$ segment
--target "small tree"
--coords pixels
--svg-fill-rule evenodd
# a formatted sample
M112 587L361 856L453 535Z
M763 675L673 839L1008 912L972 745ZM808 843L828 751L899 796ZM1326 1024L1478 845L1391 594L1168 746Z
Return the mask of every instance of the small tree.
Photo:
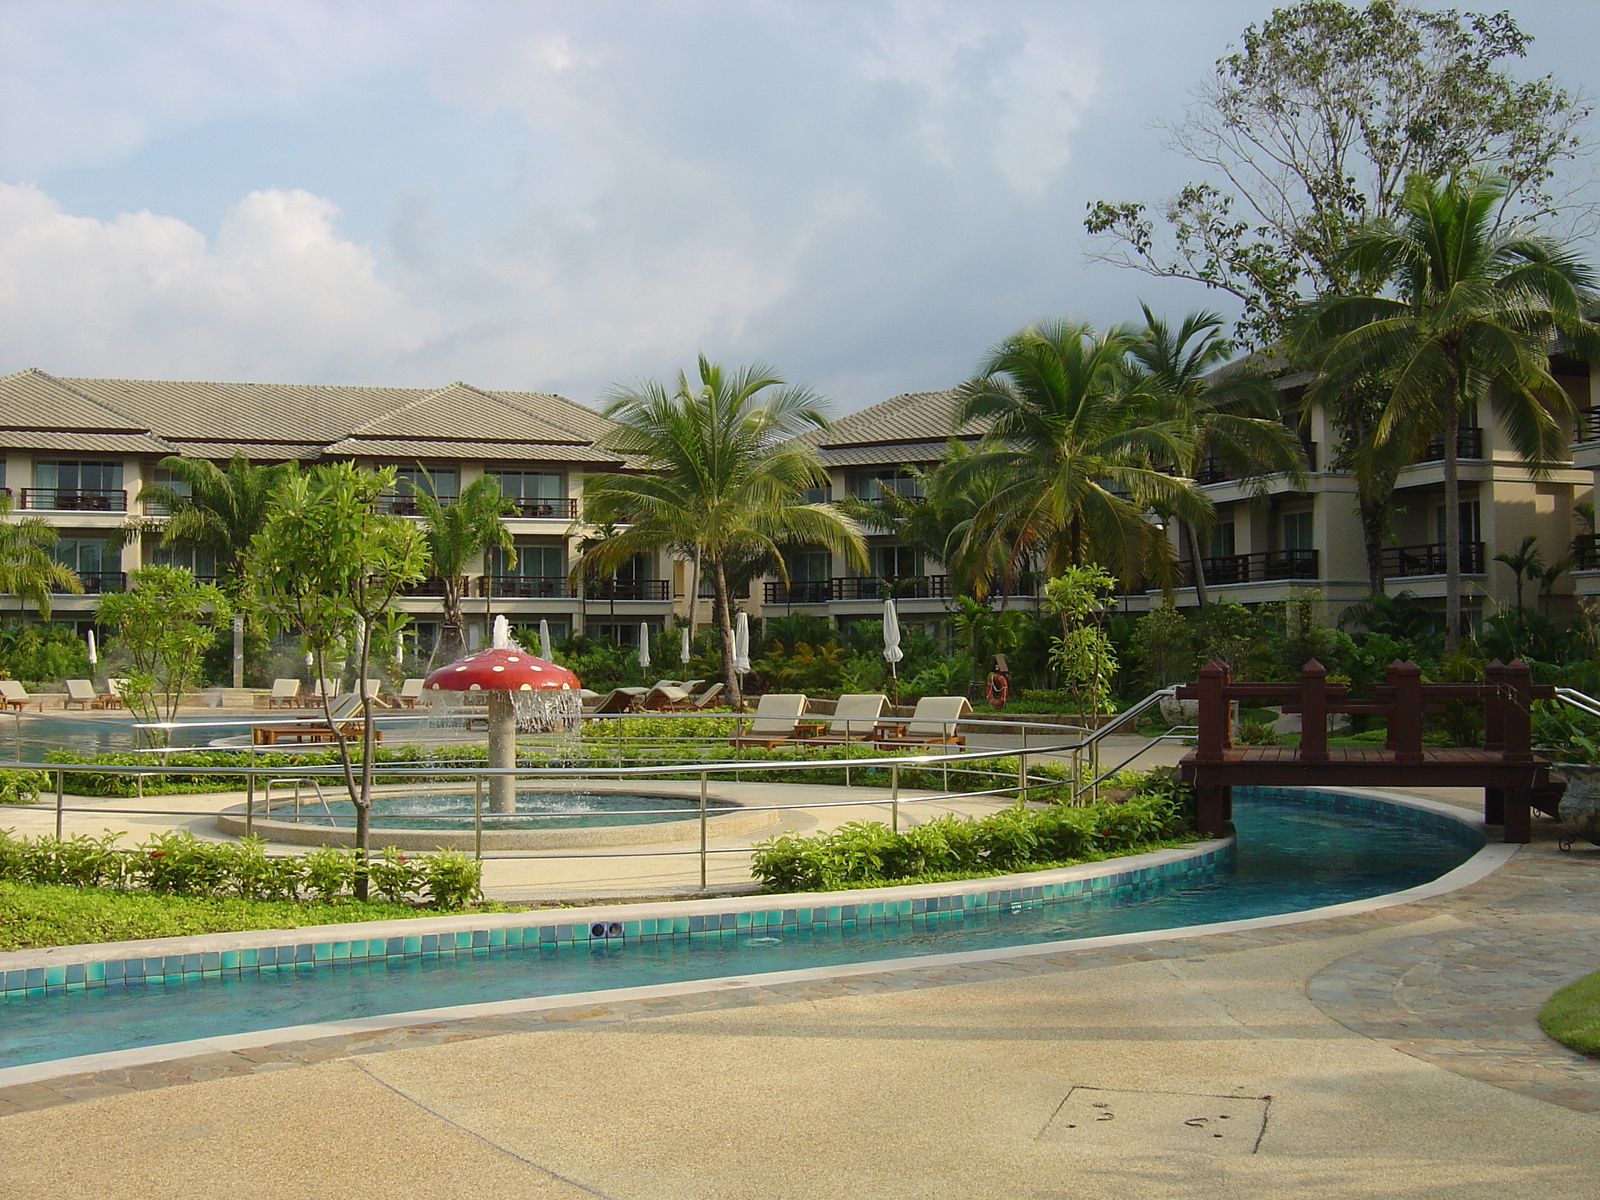
M184 693L199 682L204 658L219 628L226 626L233 612L225 595L215 586L198 582L186 569L155 565L132 573L129 590L105 595L100 602L98 620L118 631L117 645L130 656L131 668L122 692L123 701L149 724L174 721ZM141 736L151 745L167 745L168 738L165 729L146 728Z
M414 496L431 565L442 586L442 612L441 635L437 652L448 661L458 656L465 643L465 623L462 606L468 563L492 548L501 552L509 569L516 561L514 540L502 517L516 510L513 502L503 494L496 479L486 475L467 486L454 503L444 504L429 491L415 490Z
M429 559L422 533L409 521L378 513L378 498L394 487L395 470L363 471L348 463L336 463L285 480L252 550L252 564L262 603L277 628L297 631L313 658L316 675L325 676L328 656L344 643L354 646L358 681L366 678L375 648L392 636L396 618L391 606L401 589L425 578ZM351 741L323 699L323 706L342 765L345 784L356 813L355 842L363 860L368 852L375 733L372 700L359 685L363 717L359 773L354 765ZM367 883L364 871L357 879L357 897L366 899Z
M1071 567L1045 584L1046 605L1062 620L1062 635L1053 640L1051 659L1079 713L1095 716L1110 709L1111 683L1119 665L1115 649L1098 620L1106 601L1117 592L1117 579L1098 565L1082 567Z

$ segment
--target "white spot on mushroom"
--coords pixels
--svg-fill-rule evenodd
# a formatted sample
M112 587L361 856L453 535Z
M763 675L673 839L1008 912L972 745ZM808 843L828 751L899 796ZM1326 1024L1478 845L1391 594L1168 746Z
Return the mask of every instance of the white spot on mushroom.
M473 691L478 691L482 690L480 685L475 682L470 685L468 690Z
M502 665L496 665L492 667L492 672L503 672L506 668Z

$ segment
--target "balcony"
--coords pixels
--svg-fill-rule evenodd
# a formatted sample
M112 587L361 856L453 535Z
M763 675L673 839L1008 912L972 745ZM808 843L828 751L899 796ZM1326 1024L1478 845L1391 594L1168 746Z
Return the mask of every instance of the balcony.
M1456 455L1458 459L1481 459L1483 455L1483 431L1481 427L1471 426L1463 426L1458 430ZM1428 443L1418 460L1419 463L1440 461L1444 458L1445 436L1441 434Z
M429 578L401 589L401 595L412 597L443 597L445 590L444 580L437 578Z
M591 601L663 601L671 599L671 582L664 580L610 580L591 583L585 589L586 598Z
M78 572L77 577L82 585L84 594L95 594L124 591L126 586L126 575L119 571L108 571L104 572Z
M1381 568L1384 579L1445 575L1447 568L1446 545L1442 542L1407 546L1385 547L1382 553ZM1460 569L1463 574L1482 574L1485 569L1485 546L1483 542L1464 542L1460 549Z
M123 490L48 488L25 488L20 490L20 509L32 510L107 512L127 512L127 493Z
M1575 430L1575 440L1581 442L1600 441L1600 406L1579 409L1577 424Z
M1208 457L1198 468L1196 474L1196 483L1203 486L1233 481L1239 478L1238 472L1222 460L1214 457ZM1301 446L1306 458L1309 470L1314 471L1318 470L1318 443L1302 440Z
M578 500L574 498L542 498L510 497L511 502L516 508L507 515L518 518L575 520L578 516Z
M1247 554L1240 554L1205 558L1201 561L1207 585L1241 584L1283 580L1313 580L1319 578L1319 551L1312 549L1290 549ZM1193 564L1186 562L1182 566L1183 586L1195 586Z
M1572 551L1575 570L1600 570L1600 534L1590 533L1573 538Z
M403 516L421 516L415 493L385 493L378 498L376 507L377 511L386 515ZM450 505L456 503L459 497L453 494L441 494L434 497L443 505Z
M577 593L565 576L506 575L501 574L480 577L479 594L501 598L524 599L563 599L572 597Z

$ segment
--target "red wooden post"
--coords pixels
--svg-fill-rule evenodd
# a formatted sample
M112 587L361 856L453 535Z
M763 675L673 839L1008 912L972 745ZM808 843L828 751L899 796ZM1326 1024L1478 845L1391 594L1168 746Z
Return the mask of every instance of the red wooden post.
M1392 752L1399 749L1396 724L1393 717L1393 707L1385 716L1386 728L1386 738L1385 749ZM1401 664L1401 660L1393 660L1386 669L1386 682L1391 689L1398 689L1397 670ZM1391 691L1391 705L1393 697L1396 693Z
M1327 737L1327 669L1314 658L1303 665L1300 682L1301 740L1299 757L1300 761L1324 761L1328 760Z
M1390 739L1396 762L1419 762L1423 761L1422 744L1422 690L1420 669L1413 661L1391 663L1389 675L1395 687L1389 719L1391 732Z
M1505 664L1494 658L1485 668L1484 726L1484 749L1493 752L1504 751L1504 707L1506 699Z
M1505 699L1502 709L1502 759L1508 762L1532 762L1531 737L1531 671L1525 663L1518 659L1505 666L1503 673Z
M1509 788L1503 789L1504 799L1503 842L1528 844L1531 840L1531 814L1532 788Z
M1198 704L1197 743L1194 761L1198 763L1222 763L1230 744L1229 731L1230 706L1225 690L1230 678L1227 665L1219 660L1213 660L1200 669L1197 681Z
M1231 818L1231 788L1227 786L1210 785L1195 787L1197 831L1205 837L1219 837L1225 835Z

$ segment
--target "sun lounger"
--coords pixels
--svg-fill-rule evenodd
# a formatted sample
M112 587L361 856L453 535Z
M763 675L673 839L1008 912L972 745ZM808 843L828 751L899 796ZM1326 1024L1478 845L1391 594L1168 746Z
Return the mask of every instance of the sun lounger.
M126 693L128 685L128 680L124 678L107 678L107 691L100 698L99 707L106 708L127 707Z
M638 707L642 711L669 711L682 706L690 700L689 694L683 687L658 684L640 699Z
M598 714L607 714L624 713L636 711L640 702L650 689L635 687L615 688L601 699L590 712Z
M973 715L970 705L965 696L924 697L918 703L912 717L902 721L879 721L874 732L875 739L882 746L947 744L964 745L964 737L955 732L959 719Z
M301 681L296 678L279 678L274 680L268 699L268 708L291 708L298 707L300 702Z
M398 707L413 708L419 707L423 698L424 678L407 678L395 698Z
M804 739L807 744L836 744L845 742L872 740L888 703L888 696L881 694L845 694L838 699L832 716L815 718L827 724L825 730L818 736Z
M699 711L711 706L724 690L724 686L721 682L713 684L698 696L689 696L680 704L673 707L672 711Z
M332 720L314 720L252 726L252 744L272 746L283 742L302 743L319 743L335 741L335 729L346 738L361 737L365 723L362 714L362 697L354 693L348 693L337 697L328 704L328 715ZM383 741L382 729L375 729L375 740Z
M797 724L806 711L807 697L803 695L769 693L761 697L748 730L730 739L730 746L757 745L770 748L794 738Z
M66 692L66 699L63 704L64 708L75 704L86 711L91 707L99 708L104 706L92 681L85 679L70 679L64 681Z
M29 694L19 680L0 680L0 709L9 709L14 708L20 711L30 702L37 702L42 711L43 701Z

